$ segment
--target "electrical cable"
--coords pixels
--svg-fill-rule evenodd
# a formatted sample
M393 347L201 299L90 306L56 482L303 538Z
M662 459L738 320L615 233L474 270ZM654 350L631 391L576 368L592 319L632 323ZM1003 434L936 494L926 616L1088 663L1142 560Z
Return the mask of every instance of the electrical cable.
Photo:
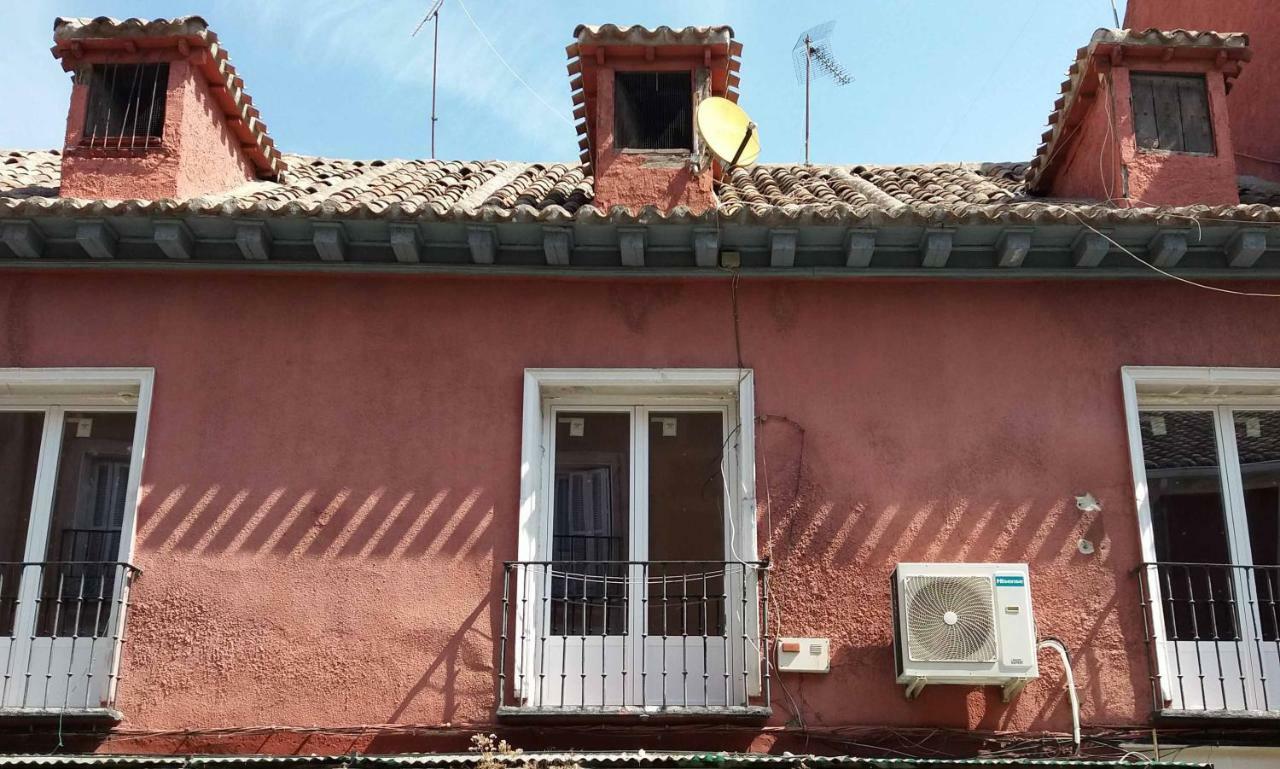
M459 5L467 18L493 53L506 68L535 98L543 106L562 120L572 125L573 121L563 113L547 102L506 60L484 32L472 16L464 1L458 0Z
M1038 642L1037 649L1051 648L1057 651L1061 659L1065 673L1067 688L1071 709L1073 730L1072 735L1075 746L1075 751L1078 756L1081 749L1080 709L1070 658L1065 644L1055 637L1046 637Z
M1228 295L1270 298L1280 298L1280 293L1240 291L1198 282L1171 273L1143 259L1100 230L1091 225L1076 212L1065 206L1057 206L1079 221L1081 225L1105 239L1114 247L1131 258L1139 264L1163 276L1191 286Z

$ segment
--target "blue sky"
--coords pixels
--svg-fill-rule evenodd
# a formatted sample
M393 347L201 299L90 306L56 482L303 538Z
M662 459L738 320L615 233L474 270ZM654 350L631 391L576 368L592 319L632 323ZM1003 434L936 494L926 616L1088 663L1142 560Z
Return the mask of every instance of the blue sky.
M1112 26L1111 0L789 0L785 2L549 0L446 0L442 14L437 149L441 158L565 160L576 158L564 50L577 23L731 24L744 47L741 102L761 127L763 163L799 161L803 155L803 90L794 77L790 53L799 33L814 25L834 18L833 50L857 80L844 88L821 82L814 89L812 156L816 163L891 163L1030 159L1073 53L1098 26ZM359 158L427 157L431 67L430 26L409 37L431 0L205 0L200 3L108 0L4 0L0 16L0 105L0 148L47 148L61 146L70 83L49 52L54 16L168 16L197 13L205 17L224 43L278 144L285 151ZM486 45L479 28L530 86L519 82Z

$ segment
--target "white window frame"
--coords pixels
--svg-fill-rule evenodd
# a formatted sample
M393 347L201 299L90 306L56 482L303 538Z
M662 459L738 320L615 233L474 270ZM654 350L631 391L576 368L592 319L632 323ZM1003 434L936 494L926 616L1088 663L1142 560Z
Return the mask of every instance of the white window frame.
M1218 407L1280 408L1280 368L1125 366L1120 371L1130 455L1135 505L1137 509L1142 559L1145 563L1157 563L1156 541L1143 453L1140 417L1142 409L1197 410L1211 412L1217 426L1219 420ZM1234 540L1231 551L1248 554L1248 544L1235 526L1233 509L1243 509L1243 495L1234 479L1240 476L1239 460L1232 427L1227 433L1215 428L1219 445L1219 462L1225 478L1222 489L1228 536ZM1166 704L1175 698L1170 684L1172 667L1165 646L1166 633L1157 579L1148 594L1148 618L1154 640L1156 673L1161 683L1161 696ZM1241 565L1252 565L1250 559Z
M546 487L548 434L555 429L548 419L554 401L566 399L575 404L626 405L658 402L674 406L703 404L715 400L736 402L738 439L737 466L731 489L738 522L735 548L745 559L755 560L757 552L754 374L751 369L526 369L524 376L523 420L520 474L520 523L517 561L539 560L539 546L555 491Z
M44 562L49 522L57 480L65 413L76 411L119 412L134 413L135 421L119 547L115 561L132 563L137 523L137 508L143 470L154 382L154 368L0 368L0 411L40 411L44 416L24 559ZM117 634L109 672L110 687L105 693L106 702L114 701L119 662L118 650L123 634L122 627ZM36 583L24 581L20 601L32 599ZM32 532L39 532L33 542ZM41 709L49 710L46 702ZM121 621L114 617L109 622Z

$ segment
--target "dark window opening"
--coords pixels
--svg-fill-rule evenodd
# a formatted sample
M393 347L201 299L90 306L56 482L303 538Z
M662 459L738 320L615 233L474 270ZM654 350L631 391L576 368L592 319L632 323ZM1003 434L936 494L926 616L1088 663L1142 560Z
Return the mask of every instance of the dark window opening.
M615 134L619 149L692 149L692 79L690 71L677 72L618 72L615 76Z
M1130 76L1132 106L1138 147L1143 149L1190 153L1211 154L1215 152L1205 77L1198 75L1134 74Z
M161 143L165 113L165 99L168 81L169 64L95 64L90 74L89 95L82 144L89 147L130 148L156 146Z

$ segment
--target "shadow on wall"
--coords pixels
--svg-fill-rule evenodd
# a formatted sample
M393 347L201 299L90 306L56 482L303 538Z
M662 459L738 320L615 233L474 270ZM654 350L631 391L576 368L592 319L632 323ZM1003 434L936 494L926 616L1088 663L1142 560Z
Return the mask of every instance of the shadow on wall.
M1054 654L1041 654L1040 678L1011 705L1002 704L997 687L936 686L925 690L918 702L905 702L895 681L891 573L899 562L1027 562L1031 567L1039 636L1061 636L1073 654L1073 665L1085 721L1123 723L1144 718L1149 694L1145 645L1137 582L1129 571L1138 561L1133 510L1119 501L1104 511L1079 511L1069 490L1047 486L1041 494L1000 497L1000 489L1028 488L1028 479L1051 479L1046 460L1016 447L955 447L955 464L930 468L938 495L930 498L922 480L892 468L909 466L912 453L869 428L858 435L886 473L872 491L897 487L912 490L911 502L899 503L900 493L878 500L844 470L825 467L822 446L797 423L784 417L765 415L758 428L762 550L772 558L771 629L777 635L832 637L832 671L828 677L778 676L789 691L774 695L780 710L792 710L789 694L809 723L840 712L840 722L909 723L989 730L1022 729L1064 730L1071 722L1063 672ZM1092 489L1104 500L1125 500L1133 492L1121 483ZM846 699L850 690L870 696L864 712ZM844 496L823 487L832 477L846 477ZM1079 540L1087 539L1097 548L1091 556L1079 551Z
M382 487L362 495L347 487L330 494L309 490L292 492L282 487L259 493L249 489L230 489L215 485L199 490L180 485L166 492L144 489L137 539L141 550L162 553L204 555L232 554L285 557L377 559L484 556L492 553L493 541L487 534L495 509L481 487L456 493L446 488L428 496L418 492L393 493Z

